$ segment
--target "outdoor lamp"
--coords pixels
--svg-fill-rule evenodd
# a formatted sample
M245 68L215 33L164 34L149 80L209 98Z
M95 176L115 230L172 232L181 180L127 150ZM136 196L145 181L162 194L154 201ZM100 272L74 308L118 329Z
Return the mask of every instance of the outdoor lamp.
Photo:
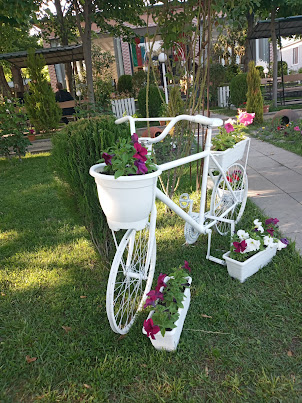
M158 55L158 60L161 64L162 63L163 82L164 83L165 99L166 104L168 104L168 94L166 78L166 74L165 63L167 60L167 55L163 52Z

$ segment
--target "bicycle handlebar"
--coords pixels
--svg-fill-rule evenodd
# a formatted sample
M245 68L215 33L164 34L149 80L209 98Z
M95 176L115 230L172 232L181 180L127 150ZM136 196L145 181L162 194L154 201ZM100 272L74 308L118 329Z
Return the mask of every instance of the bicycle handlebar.
M185 120L195 123L198 123L202 125L212 127L210 128L222 126L223 122L221 119L216 118L212 118L206 117L202 115L193 115L195 116L187 115L179 115L179 116L172 118L166 127L163 131L158 137L154 138L146 138L147 144L156 143L162 141L178 121ZM134 129L130 131L135 132L135 121L143 119L137 119L130 116L125 116L120 118L115 121L116 124L120 124L125 122L128 120L130 123L130 128ZM162 121L162 118L157 119ZM148 119L145 120L148 121Z

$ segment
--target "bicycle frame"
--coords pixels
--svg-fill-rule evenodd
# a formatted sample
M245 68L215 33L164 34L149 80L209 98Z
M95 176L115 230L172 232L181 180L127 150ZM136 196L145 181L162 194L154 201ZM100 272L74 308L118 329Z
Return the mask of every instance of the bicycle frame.
M126 116L115 121L115 123L120 124L129 120L131 135L136 132L135 126L135 122L144 121L170 121L161 134L155 138L144 137L139 139L140 144L141 143L151 151L152 145L163 140L178 121L185 120L195 123L198 123L207 127L208 131L206 139L204 151L166 163L159 165L163 172L164 171L204 158L203 178L202 176L201 193L199 215L198 221L196 221L186 212L163 193L160 189L156 188L156 197L165 204L186 222L194 228L199 234L208 234L208 245L207 258L218 263L225 265L225 261L212 256L210 254L211 233L212 233L211 227L218 221L226 222L230 224L231 228L231 234L233 234L235 227L234 220L224 218L233 208L233 206L229 207L222 215L218 217L209 215L205 212L206 202L207 179L209 167L209 157L213 160L224 179L228 189L237 200L236 195L230 185L222 168L216 160L211 154L211 146L212 128L221 126L224 122L220 119L213 119L199 115L194 116L186 115L180 115L174 118L169 117L151 118L134 118L130 116ZM204 225L205 218L210 219L210 223Z

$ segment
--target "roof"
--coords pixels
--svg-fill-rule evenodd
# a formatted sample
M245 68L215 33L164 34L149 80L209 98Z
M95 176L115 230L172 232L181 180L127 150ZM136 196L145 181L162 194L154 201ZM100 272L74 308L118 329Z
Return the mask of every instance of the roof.
M51 65L69 62L80 60L84 59L83 51L83 47L80 43L80 45L75 45L38 49L34 52L37 54L42 54L44 57L47 65ZM5 60L21 68L27 67L27 61L28 51L20 51L18 52L10 53L6 53L0 54L0 60Z
M286 37L293 35L297 35L302 34L302 15L292 17L276 19L275 22L276 34L277 36ZM270 28L271 20L266 20L262 21L258 21L258 22L249 36L249 39L267 38L271 38L271 33Z

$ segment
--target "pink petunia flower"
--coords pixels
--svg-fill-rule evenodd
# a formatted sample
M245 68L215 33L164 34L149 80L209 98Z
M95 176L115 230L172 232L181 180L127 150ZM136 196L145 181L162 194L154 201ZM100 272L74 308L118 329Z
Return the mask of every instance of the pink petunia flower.
M146 148L144 147L139 143L134 143L134 147L136 151L137 152L133 155L133 159L134 158L138 159L144 162L148 159L147 158L146 156L148 152Z
M276 218L270 218L265 221L265 225L271 225L269 224L278 225L276 224L280 221Z
M163 301L164 298L163 293L160 292L156 290L151 290L150 292L146 294L149 298L147 299L145 304L144 307L145 308L150 305L155 306L155 303L157 299L161 299Z
M238 117L238 121L246 126L252 124L253 122L254 116L255 118L255 113L240 112Z
M158 325L154 325L152 318L148 318L150 319L144 321L144 325L143 325L146 332L147 333L147 337L151 337L154 341L155 338L154 335L158 333L160 330L159 326Z
M230 123L226 123L224 126L225 129L227 133L229 133L235 130L234 129L234 128L232 124Z
M295 131L300 131L300 130L299 126L297 126L293 128Z

